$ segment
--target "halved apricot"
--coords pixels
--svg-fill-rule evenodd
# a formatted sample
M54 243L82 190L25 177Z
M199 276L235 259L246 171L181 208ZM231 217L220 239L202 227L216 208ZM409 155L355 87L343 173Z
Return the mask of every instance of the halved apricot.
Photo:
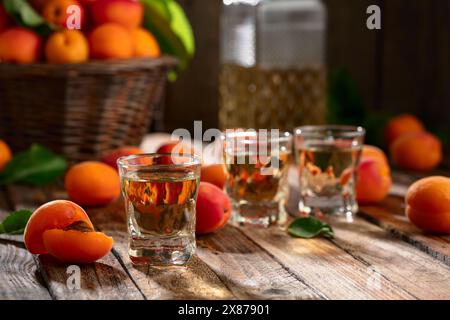
M43 205L34 211L28 222L24 232L24 240L27 250L34 254L44 254L49 252L44 245L43 238L43 234L46 230L53 229L63 229L71 225L76 222L81 221L85 222L89 227L93 229L93 226L86 212L79 206L71 201L63 200L56 200Z
M64 230L58 229L52 229L44 232L43 236L43 240L45 247L51 255L63 262L72 263L90 263L94 262L108 254L112 248L114 240L103 233L99 232L84 230L74 230L68 229Z

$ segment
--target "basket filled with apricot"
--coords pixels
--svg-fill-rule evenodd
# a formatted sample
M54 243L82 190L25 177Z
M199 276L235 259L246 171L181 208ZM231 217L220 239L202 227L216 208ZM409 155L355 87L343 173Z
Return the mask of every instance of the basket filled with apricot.
M13 150L23 150L33 143L42 144L72 160L78 161L95 158L122 145L139 145L149 126L163 94L168 76L175 67L185 65L193 50L193 40L189 23L178 5L163 11L156 8L160 1L150 0L5 0L0 2L0 98L2 111L0 115L0 136L9 142ZM183 21L173 21L174 17Z

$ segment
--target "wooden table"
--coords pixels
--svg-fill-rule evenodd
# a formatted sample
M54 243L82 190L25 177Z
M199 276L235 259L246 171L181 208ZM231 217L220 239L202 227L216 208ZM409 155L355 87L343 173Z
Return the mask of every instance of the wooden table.
M59 263L49 256L35 256L26 251L21 236L0 236L0 299L450 299L450 236L433 236L425 235L409 223L404 215L403 195L407 186L419 176L395 173L395 185L390 196L380 205L363 207L351 225L338 219L332 222L336 235L333 240L319 239L304 240L290 237L282 228L258 229L227 226L215 234L199 237L197 253L190 266L159 269L147 267L133 268L127 254L127 238L123 205L120 201L104 208L89 209L88 212L97 228L114 237L115 245L111 253L98 263L81 266L81 290L71 290L66 284L68 278L67 265ZM14 209L33 208L49 200L66 198L66 194L50 189L36 189L20 186L12 186L0 191L0 217ZM290 170L290 180L293 190L290 196L290 207L295 207L296 200L295 183L296 170Z

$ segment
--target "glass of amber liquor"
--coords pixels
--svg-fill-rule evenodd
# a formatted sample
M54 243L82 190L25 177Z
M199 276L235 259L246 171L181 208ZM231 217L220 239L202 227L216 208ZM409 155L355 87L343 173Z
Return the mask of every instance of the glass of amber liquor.
M300 195L299 208L300 212L313 215L322 214L342 215L346 217L347 221L352 221L354 213L358 211L355 189L356 176L365 136L365 130L361 127L329 125L331 126L304 126L295 129L295 148L297 152L297 160L299 167L299 187Z
M174 265L185 265L193 255L196 247L195 238L195 211L200 175L200 161L198 157L193 155L157 154L147 154L123 157L118 160L122 191L125 202L127 216L129 236L129 255L132 262L139 265L167 266Z
M292 135L288 132L280 132L276 130L245 130L229 130L223 134L223 154L228 176L226 184L226 190L231 200L233 212L231 223L237 225L253 225L265 227L284 222L286 216L284 205L287 194L287 173L292 147Z

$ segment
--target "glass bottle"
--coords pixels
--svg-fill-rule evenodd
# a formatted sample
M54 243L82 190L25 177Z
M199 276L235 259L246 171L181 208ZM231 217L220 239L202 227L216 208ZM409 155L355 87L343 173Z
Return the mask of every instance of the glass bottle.
M219 84L220 96L219 122L222 129L239 127L261 129L277 128L283 130L291 130L299 125L324 123L326 115L326 78L325 55L326 20L326 9L320 0L223 0L221 16L221 63Z

